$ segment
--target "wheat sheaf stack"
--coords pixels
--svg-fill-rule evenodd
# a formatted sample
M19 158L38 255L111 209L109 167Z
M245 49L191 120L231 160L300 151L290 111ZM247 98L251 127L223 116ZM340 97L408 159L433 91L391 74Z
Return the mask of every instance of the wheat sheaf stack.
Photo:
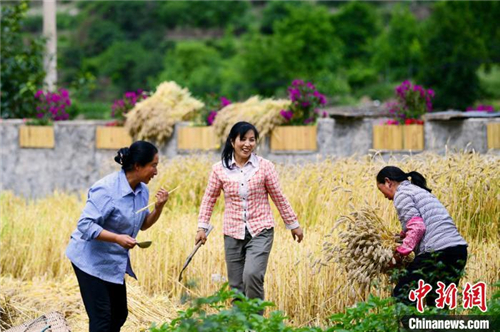
M197 111L205 106L202 102L192 97L188 89L182 88L174 82L163 82L157 88L155 93L148 98L136 104L132 110L126 116L125 126L132 136L137 139L152 140L158 143L162 143L169 139L173 133L175 124L177 122L191 119Z
M390 266L396 264L393 254L398 244L394 235L385 225L383 221L372 208L365 207L360 210L352 213L346 216L341 216L336 222L334 228L339 228L338 238L338 242L334 243L326 240L323 245L323 250L326 261L333 261L341 264L345 267L349 280L355 280L361 285L369 285L371 281L379 277L387 272Z
M243 102L231 104L223 108L218 114L213 124L216 135L221 139L225 140L229 133L232 126L239 121L245 121L254 125L259 132L260 137L263 137L270 133L275 127L285 123L285 118L280 113L281 110L286 109L290 106L290 100L260 99L257 95Z

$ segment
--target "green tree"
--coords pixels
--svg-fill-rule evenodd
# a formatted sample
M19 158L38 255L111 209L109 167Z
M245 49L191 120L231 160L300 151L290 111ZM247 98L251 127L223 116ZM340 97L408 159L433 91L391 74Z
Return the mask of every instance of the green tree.
M248 27L251 4L248 1L167 1L160 4L159 15L162 23L169 28L182 27L207 28L223 28L232 25L239 29Z
M343 45L343 50L344 56L343 60L349 85L357 89L375 82L378 75L370 63L372 52L372 47L374 40L379 33L380 29L380 24L376 9L372 4L364 2L352 1L341 6L338 13L331 18L336 34L340 39Z
M275 37L262 35L256 31L252 31L243 38L243 52L239 55L241 59L243 75L248 83L248 94L260 94L264 96L271 96L281 86L287 84L287 74L284 69L283 58L282 54L277 50Z
M99 90L95 92L101 97L114 98L121 95L125 91L136 90L140 89L147 90L154 87L148 85L148 77L155 75L161 69L160 54L156 51L147 50L138 42L117 41L99 55L93 58L84 61L83 65L84 71L88 71L97 77L99 84Z
M480 93L480 86L477 71L481 64L485 61L487 54L484 42L476 29L471 29L475 24L470 2L441 2L435 4L433 11L425 31L425 42L423 46L423 61L425 65L420 72L420 80L426 86L435 90L436 94L434 102L435 107L443 109L451 108L456 109L464 109L474 103Z
M328 11L322 6L307 5L291 8L289 16L274 23L273 28L274 34L267 36L254 31L246 37L243 46L244 50L241 55L243 60L243 75L249 82L252 93L259 93L265 95L272 95L284 89L293 79L298 78L315 81L322 91L328 94L336 93L341 85L337 74L342 57L341 52L341 44L335 35Z
M339 11L336 15L332 16L332 20L336 34L344 44L344 52L345 60L348 64L358 60L364 61L370 58L372 44L374 40L378 35L380 31L380 24L376 9L372 4L358 1L352 1L340 7Z
M295 1L291 2L285 1L271 1L267 3L262 12L262 17L260 21L260 31L264 34L270 34L274 33L273 26L275 22L280 21L288 17L295 6L296 7L306 5L309 3L302 1Z
M221 56L215 48L208 46L203 42L197 41L178 42L173 50L168 51L164 59L164 69L159 75L158 79L155 80L155 85L165 81L174 81L184 87L188 87L192 93L201 96L211 92L220 93L221 77Z
M409 9L407 5L398 5L393 9L388 27L383 32L375 41L373 61L374 66L389 80L397 80L414 77L422 61L422 44L419 37L420 28L416 19Z
M474 19L474 24L473 28L482 38L486 48L487 55L486 64L500 63L500 24L498 24L498 19L500 16L500 2L491 1L491 2L475 1L470 3L470 9L472 12Z
M23 40L22 29L22 22L28 9L28 1L22 1L13 5L2 5L1 24L1 104L2 118L14 118L33 117L36 113L34 96L37 90L42 88L45 72L43 68L44 40L41 38L30 38Z
M124 33L127 40L136 40L146 33L151 33L156 34L159 38L163 32L161 29L162 25L159 13L161 2L153 1L83 1L77 3L81 11L80 16L84 19L83 24L87 25L98 20L113 22Z

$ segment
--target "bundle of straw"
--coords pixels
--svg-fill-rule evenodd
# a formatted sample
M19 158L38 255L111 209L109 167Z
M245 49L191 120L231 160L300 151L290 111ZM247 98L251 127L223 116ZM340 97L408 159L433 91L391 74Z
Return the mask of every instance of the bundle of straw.
M166 142L172 135L176 122L192 119L197 111L205 106L202 102L192 97L189 91L180 87L174 82L163 82L157 88L156 92L150 97L136 104L132 110L126 116L126 121L125 126L133 137L137 139L144 139L156 141L158 143Z
M41 278L31 281L25 281L8 277L0 277L0 331L19 325L53 311L59 311L65 318L72 331L83 331L88 330L88 318L81 297L75 275L69 275L59 280ZM133 280L127 280L127 286L129 315L122 332L143 331L150 327L153 322L158 323L169 322L177 315L177 311L184 308L174 303L165 295L152 295L147 292Z
M283 100L265 99L261 100L258 96L254 96L243 102L230 104L219 111L213 125L217 136L221 139L225 139L228 135L232 126L239 121L245 121L254 125L259 132L262 138L272 131L275 127L285 123L285 119L279 112L284 109L288 109L290 102L289 100Z
M334 228L341 227L338 237L340 243L337 244L327 241L323 244L323 252L325 253L327 261L333 260L344 265L349 279L357 281L361 285L369 285L372 280L387 272L392 265L396 264L393 254L397 244L395 240L394 232L388 230L381 219L372 208L366 207L347 216L342 216L337 220Z

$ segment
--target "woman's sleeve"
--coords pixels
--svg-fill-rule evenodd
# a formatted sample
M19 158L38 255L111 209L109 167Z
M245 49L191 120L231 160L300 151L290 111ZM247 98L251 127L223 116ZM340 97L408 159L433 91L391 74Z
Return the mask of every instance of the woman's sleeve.
M414 217L407 222L405 236L401 245L396 248L397 252L404 256L409 255L415 248L421 240L425 233L426 229L424 221L421 217Z
M84 240L89 241L97 238L102 231L105 220L109 217L113 210L112 198L104 187L96 187L94 188L90 188L87 201L78 222L77 228L82 234L81 238Z
M214 167L209 178L208 183L202 201L199 214L198 221L198 227L208 229L209 223L213 210L215 204L221 192L223 184L216 172Z
M402 255L406 256L412 252L421 240L425 233L425 224L419 212L411 195L404 193L400 193L395 197L394 204L396 208L398 216L402 224L404 236L403 242L404 243L395 249Z
M273 164L269 161L269 172L267 172L265 180L265 185L266 189L277 208L285 224L287 229L294 229L300 227L296 215L287 199L284 195L281 189L277 172Z

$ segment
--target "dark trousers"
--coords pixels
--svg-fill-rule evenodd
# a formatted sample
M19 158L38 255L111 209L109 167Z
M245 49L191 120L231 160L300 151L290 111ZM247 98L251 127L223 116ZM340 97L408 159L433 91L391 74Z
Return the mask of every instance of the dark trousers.
M253 238L246 229L245 239L239 240L228 236L224 236L225 248L225 254L229 283L230 287L239 291L249 298L257 298L264 299L264 279L267 267L269 257L272 247L274 235L274 229L266 229Z
M432 290L427 294L425 298L427 306L431 307L435 307L435 301L438 297L436 291L438 288L437 282L442 281L447 288L451 283L455 283L457 286L462 275L467 261L467 246L461 245L430 253L426 253L416 256L414 261L408 267L399 280L393 291L393 296L398 301L408 305L415 305L415 302L409 301L409 291L417 289L419 279L432 286Z
M96 277L90 275L82 271L73 264L74 269L77 277L82 297L89 319L89 332L118 332L125 322L128 315L126 291L125 281L122 285L107 282Z

